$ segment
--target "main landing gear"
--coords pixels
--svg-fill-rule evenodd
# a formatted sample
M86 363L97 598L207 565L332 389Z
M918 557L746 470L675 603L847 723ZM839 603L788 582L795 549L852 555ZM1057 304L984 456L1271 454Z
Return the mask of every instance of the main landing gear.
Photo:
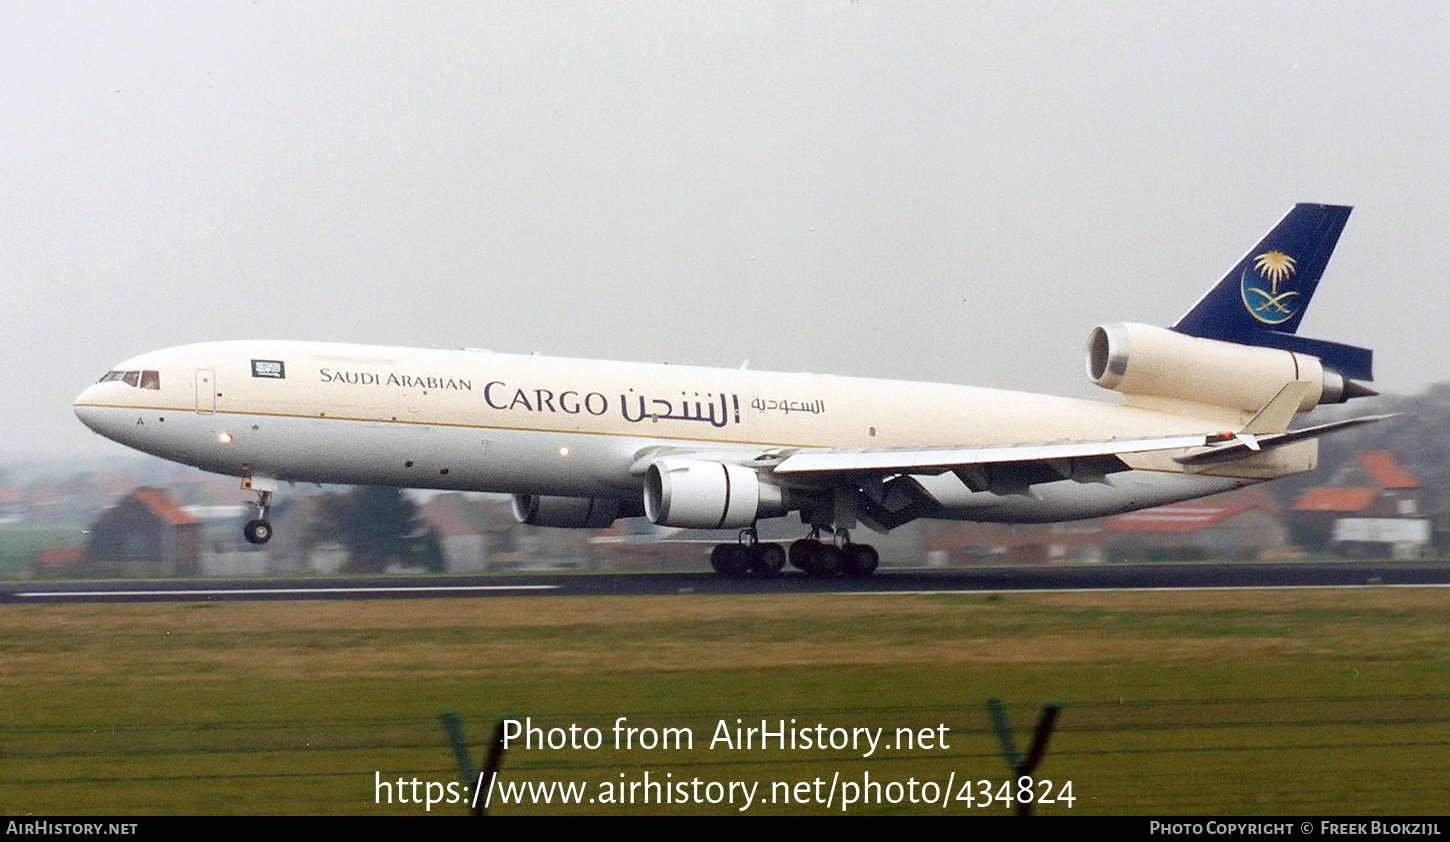
M786 552L779 544L758 542L754 528L744 530L736 543L724 543L714 546L711 555L711 566L722 575L738 577L748 576L767 577L779 574L787 562L811 575L824 578L839 575L857 578L871 575L879 565L879 554L872 545L851 543L845 530L837 532L840 544L823 542L819 538L819 530L813 531L811 537L793 542Z
M793 542L790 547L789 558L791 563L811 575L822 577L841 575L856 578L872 575L879 565L879 553L872 545L852 543L847 532L842 530L836 534L840 544L821 542L816 530L811 537Z
M724 543L714 546L711 555L711 566L722 575L740 577L750 575L767 577L779 574L786 564L786 551L777 543L759 543L756 531L752 528L742 531L740 540L735 543Z
M267 543L273 535L273 529L270 523L266 518L272 494L270 490L254 490L258 498L256 505L258 510L258 517L250 521L244 526L243 533L246 540L250 543L259 545Z

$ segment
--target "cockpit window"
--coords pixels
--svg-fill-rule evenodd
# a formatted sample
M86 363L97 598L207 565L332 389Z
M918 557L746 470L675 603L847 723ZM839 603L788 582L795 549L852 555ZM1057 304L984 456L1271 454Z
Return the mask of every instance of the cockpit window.
M155 390L160 390L160 383L159 372L155 370L143 370L141 371L111 371L104 375L99 382L121 381L132 387Z

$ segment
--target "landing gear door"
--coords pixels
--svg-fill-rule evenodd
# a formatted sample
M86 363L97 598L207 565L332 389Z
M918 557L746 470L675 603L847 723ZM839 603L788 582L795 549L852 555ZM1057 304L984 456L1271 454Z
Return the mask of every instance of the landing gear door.
M216 406L216 393L215 374L213 370L199 368L196 372L196 411L200 414L211 414L215 412Z

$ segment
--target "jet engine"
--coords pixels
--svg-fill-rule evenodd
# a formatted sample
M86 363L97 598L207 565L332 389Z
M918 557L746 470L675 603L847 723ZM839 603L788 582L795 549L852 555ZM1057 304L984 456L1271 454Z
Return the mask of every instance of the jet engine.
M1152 396L1252 411L1262 408L1287 382L1303 380L1313 384L1297 411L1305 412L1322 403L1340 403L1357 394L1371 393L1323 365L1317 357L1291 351L1188 336L1165 328L1133 323L1115 323L1094 328L1088 342L1087 365L1089 377L1096 385L1129 395Z
M609 526L620 517L632 517L643 514L637 502L612 498L588 498L530 495L513 495L513 514L517 521L528 525L569 528L601 528Z
M752 525L757 518L781 516L788 512L785 489L761 481L755 469L739 465L683 459L660 459L649 466L645 482L644 501L646 515L654 524L690 528L743 528Z

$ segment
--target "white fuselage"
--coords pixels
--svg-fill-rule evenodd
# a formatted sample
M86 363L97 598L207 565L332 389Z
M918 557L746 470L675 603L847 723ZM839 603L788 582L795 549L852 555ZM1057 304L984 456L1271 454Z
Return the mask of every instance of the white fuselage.
M270 479L584 497L638 498L649 459L673 452L719 454L722 462L774 451L984 446L1202 433L1242 421L1242 415L1204 407L1200 412L1120 405L961 386L803 374L306 342L236 341L192 345L151 352L120 363L116 370L156 372L149 389L117 378L92 385L76 399L76 414L97 433L144 452L218 473ZM1091 484L1064 480L1034 486L1030 495L1000 495L972 491L951 472L920 478L948 518L1038 521L1086 517L1182 500L1312 467L1313 450L1295 446L1214 476L1186 472L1163 453L1124 458L1133 469Z

